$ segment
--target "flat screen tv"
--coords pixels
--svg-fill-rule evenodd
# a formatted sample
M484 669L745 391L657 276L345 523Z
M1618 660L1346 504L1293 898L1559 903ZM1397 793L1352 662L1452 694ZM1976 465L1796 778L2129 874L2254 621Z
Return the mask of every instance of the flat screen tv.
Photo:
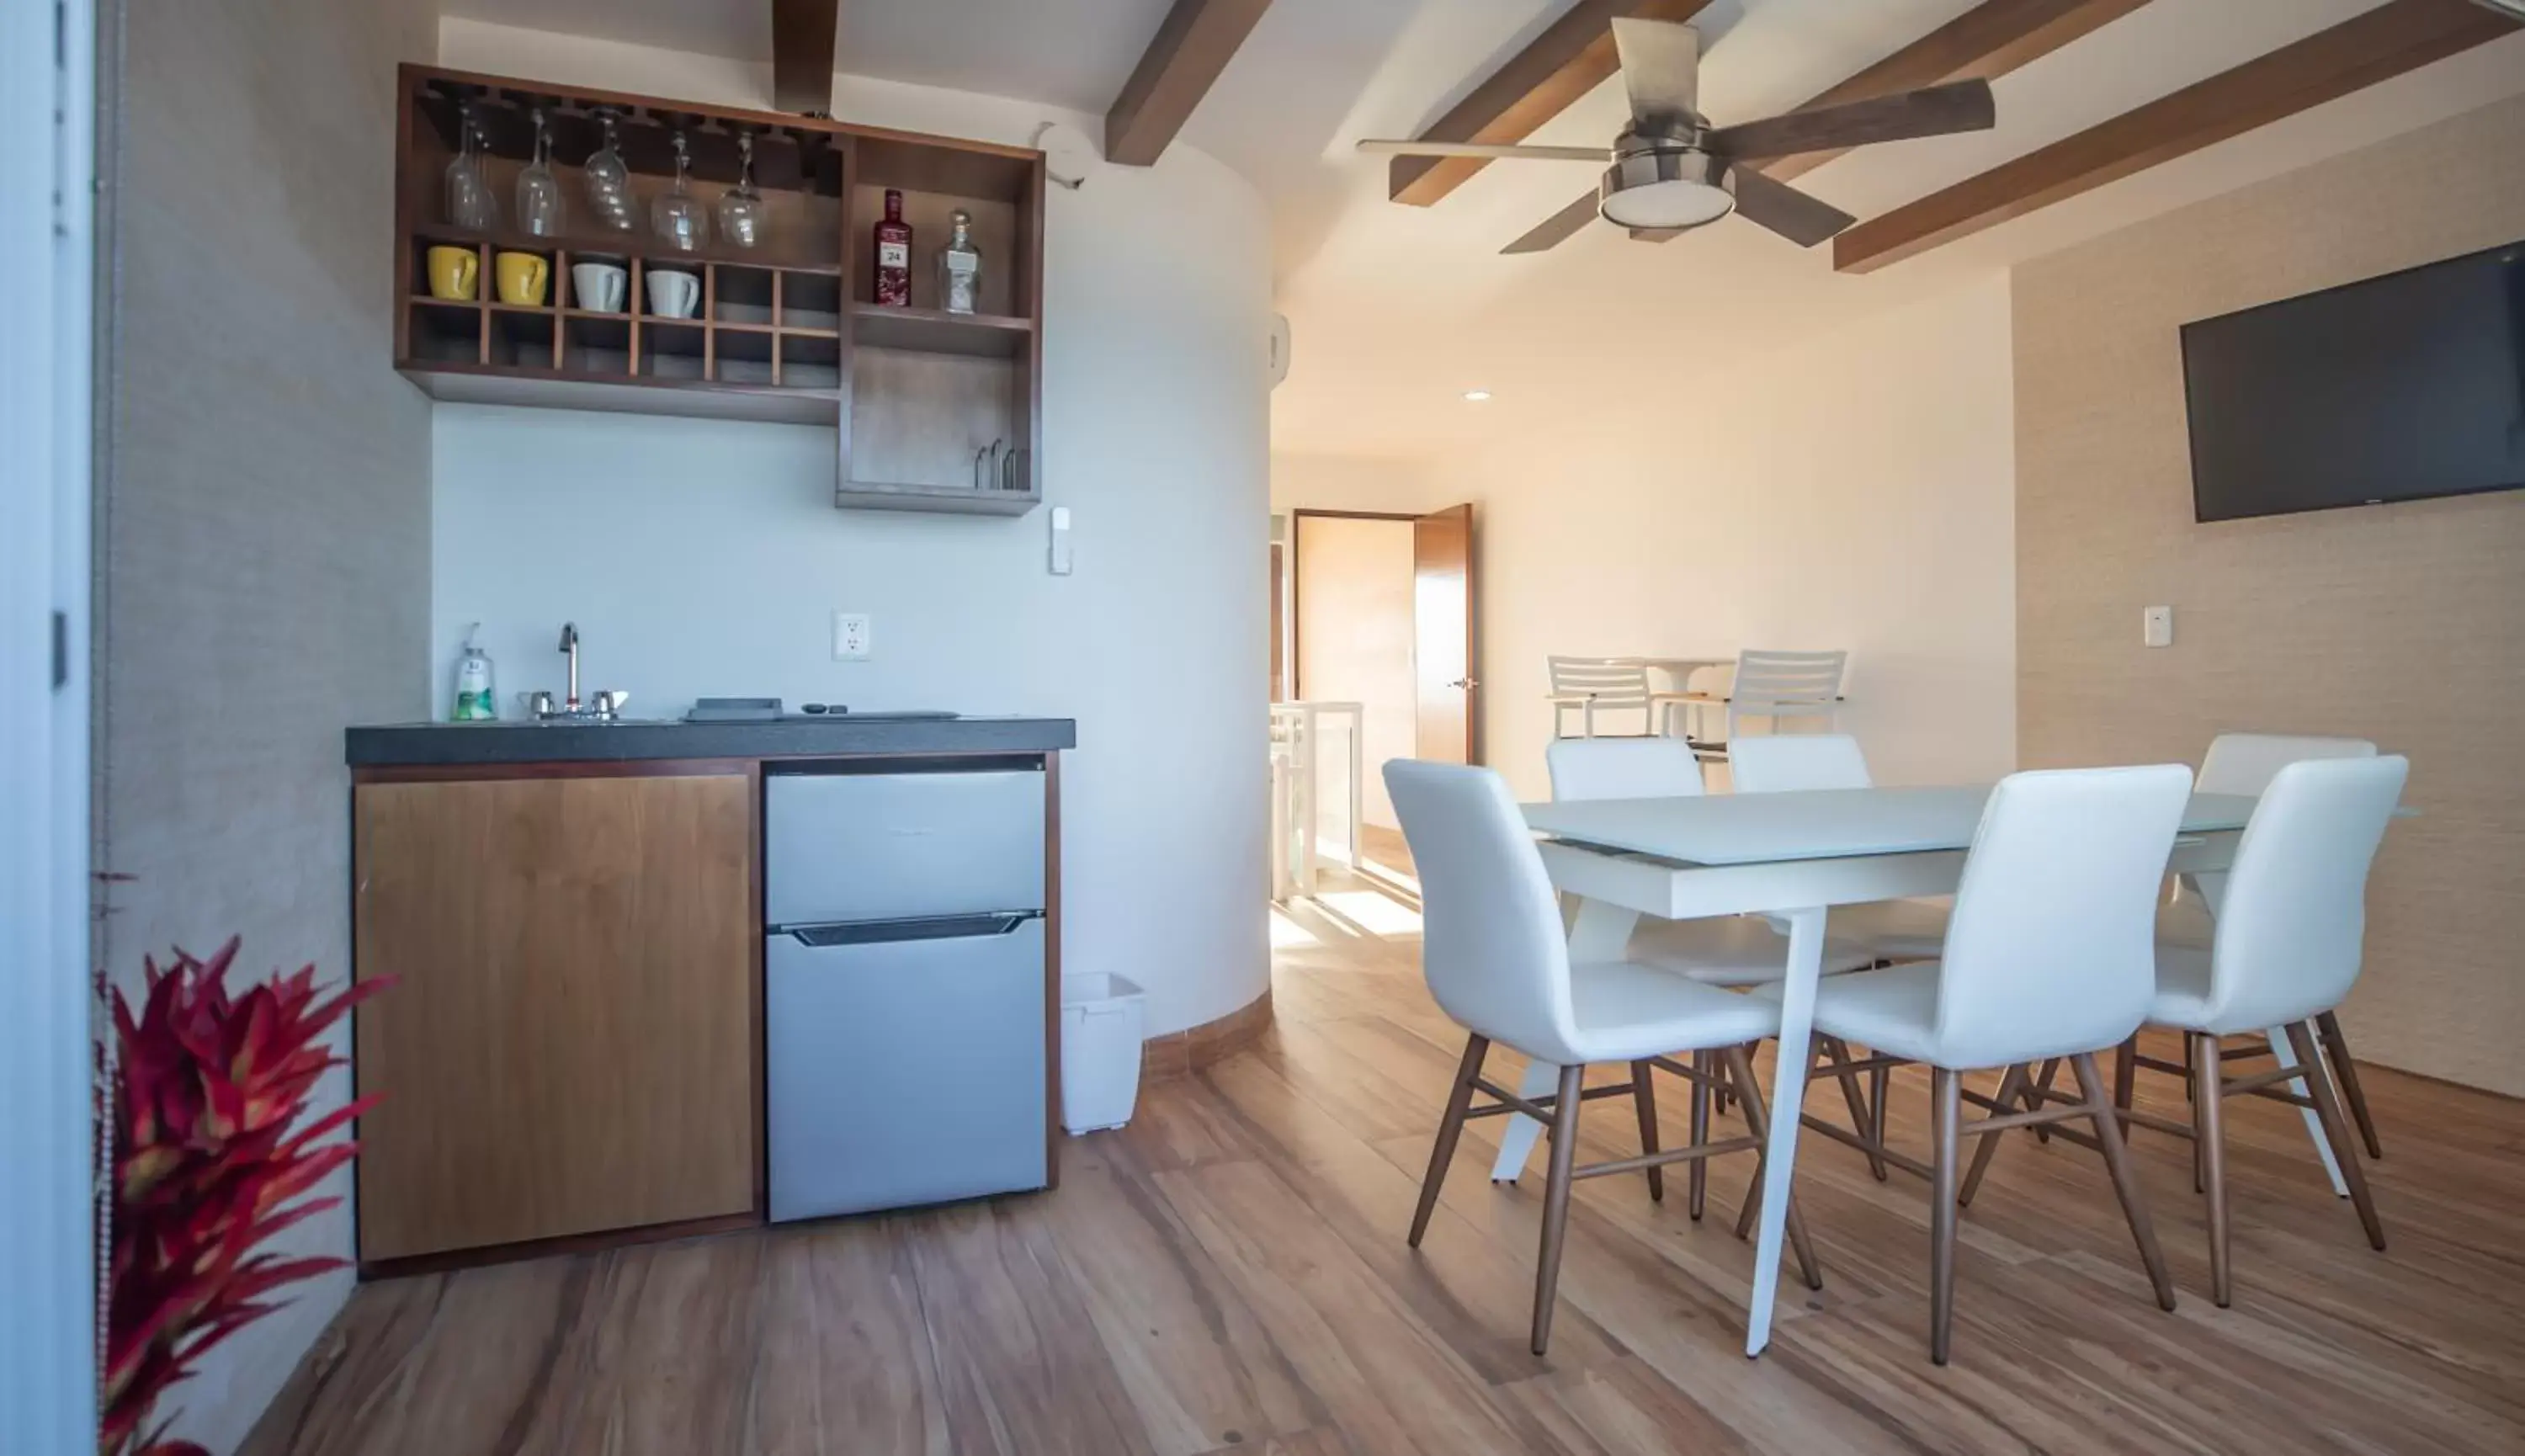
M2525 242L2518 243L2186 325L2181 331L2197 521L2208 522L2525 487Z

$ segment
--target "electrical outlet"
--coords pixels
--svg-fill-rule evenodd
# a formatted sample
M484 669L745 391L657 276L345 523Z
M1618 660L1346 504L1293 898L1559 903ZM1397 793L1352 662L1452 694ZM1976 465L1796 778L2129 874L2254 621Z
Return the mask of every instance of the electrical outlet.
M872 656L872 622L868 615L835 611L832 618L833 636L832 655L836 661L865 661Z
M2173 609L2169 606L2152 606L2144 609L2143 628L2144 646L2151 648L2171 647L2173 640Z

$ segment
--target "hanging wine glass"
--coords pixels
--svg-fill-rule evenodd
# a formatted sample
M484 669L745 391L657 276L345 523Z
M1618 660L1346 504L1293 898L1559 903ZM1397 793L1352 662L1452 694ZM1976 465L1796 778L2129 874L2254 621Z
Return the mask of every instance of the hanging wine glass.
M687 139L679 129L672 138L676 169L671 190L655 198L652 210L653 230L659 238L672 248L682 251L698 250L708 239L708 217L700 201L689 189Z
M599 223L614 230L631 231L636 224L630 174L619 150L616 114L610 111L600 113L601 148L589 157L583 169L587 191Z
M476 149L477 127L470 105L460 108L460 147L446 174L446 200L448 221L457 227L487 233L497 226L497 210Z
M718 232L730 243L741 248L755 248L762 240L766 221L764 200L754 184L752 173L753 134L749 132L739 136L740 160L739 177L735 186L722 194L718 204Z
M539 106L531 111L534 129L533 155L529 165L520 172L517 182L516 210L518 226L524 233L540 237L556 237L563 231L565 220L564 191L550 165L550 140L544 112Z

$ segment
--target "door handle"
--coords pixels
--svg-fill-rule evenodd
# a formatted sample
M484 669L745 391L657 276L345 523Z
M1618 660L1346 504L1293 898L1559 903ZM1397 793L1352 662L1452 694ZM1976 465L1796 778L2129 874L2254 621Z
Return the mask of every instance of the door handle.
M1466 690L1474 689L1479 685L1477 680L1470 678L1461 678L1451 681L1445 685L1452 687Z

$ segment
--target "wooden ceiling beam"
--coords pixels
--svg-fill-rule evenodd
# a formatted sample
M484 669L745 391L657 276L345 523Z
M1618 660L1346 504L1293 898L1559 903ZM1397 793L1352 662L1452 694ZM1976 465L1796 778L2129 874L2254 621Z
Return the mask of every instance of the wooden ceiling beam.
M1414 139L1425 141L1499 144L1519 142L1619 70L1609 23L1620 16L1685 22L1703 10L1709 0L1580 0ZM1391 200L1414 206L1432 206L1488 165L1484 159L1394 157L1388 166Z
M771 0L773 52L773 110L798 114L829 115L832 99L839 0Z
M1105 151L1109 162L1133 166L1153 166L1180 129L1268 7L1269 0L1176 0L1105 119Z
M1886 58L1808 99L1798 111L1960 80L1997 78L2056 50L2146 4L2149 0L1988 0ZM1749 165L1773 179L1787 181L1823 165L1844 152L1828 151L1776 158ZM1552 220L1566 236L1593 216L1593 192L1571 203ZM1666 242L1680 232L1643 234Z
M1836 271L1866 274L2516 31L2520 23L2468 0L2390 0L2372 10L1853 227L1834 239Z
M2049 54L2144 6L2149 0L1989 0L1885 59L1807 101L1799 111L1968 79L1992 80ZM1828 150L1776 158L1758 165L1763 175L1786 182L1846 153Z

